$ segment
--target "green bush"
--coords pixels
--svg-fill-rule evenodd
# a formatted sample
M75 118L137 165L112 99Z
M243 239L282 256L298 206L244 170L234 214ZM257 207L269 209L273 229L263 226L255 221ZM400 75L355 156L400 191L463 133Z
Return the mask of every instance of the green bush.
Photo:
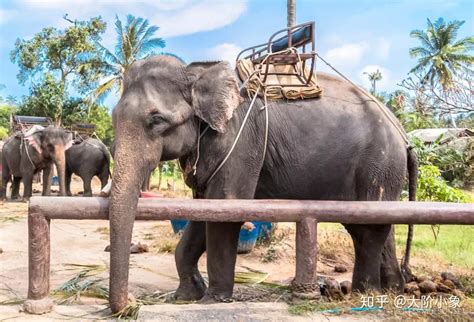
M417 138L412 138L411 143L417 155L419 166L432 165L438 167L444 179L448 181L450 185L458 187L468 186L474 184L474 141L468 142L465 147L458 147L447 145L441 145L440 143L443 137L441 136L434 142L427 145L424 142Z
M442 177L439 168L433 165L421 165L419 168L419 172L417 192L417 200L422 201L430 201L453 202L471 202L470 197L458 189L451 187L447 183Z

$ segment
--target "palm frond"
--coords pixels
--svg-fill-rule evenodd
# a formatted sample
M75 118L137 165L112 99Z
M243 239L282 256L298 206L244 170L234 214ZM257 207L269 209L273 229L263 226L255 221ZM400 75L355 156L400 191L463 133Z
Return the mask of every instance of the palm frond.
M104 57L107 63L118 64L120 65L122 62L120 61L118 57L117 57L109 50L108 49L98 42L96 42L97 47L99 48Z
M124 35L125 35L122 23L118 16L116 14L115 29L115 30L117 34L117 42L115 48L115 53L116 55L122 63L126 63L123 47L124 41L125 43Z
M120 87L118 86L119 78L115 76L102 83L92 92L93 100L100 102L115 88Z
M427 49L430 53L434 53L436 50L436 49L432 43L430 38L424 31L420 30L414 30L410 32L410 37L418 39L423 44L421 45Z
M430 40L430 42L435 50L439 50L441 47L440 41L438 36L437 34L438 30L433 24L430 19L427 19L428 28L426 33L428 37Z
M424 47L414 47L409 49L409 53L410 57L414 58L420 56L424 58L427 57L431 57L432 53L427 49Z
M470 36L457 41L452 45L453 49L454 50L463 52L468 51L474 50L474 36Z

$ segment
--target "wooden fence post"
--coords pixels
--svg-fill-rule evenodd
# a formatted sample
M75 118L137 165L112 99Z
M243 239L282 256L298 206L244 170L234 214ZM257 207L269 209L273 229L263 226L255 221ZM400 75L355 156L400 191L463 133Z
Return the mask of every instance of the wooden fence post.
M54 304L52 300L48 297L50 289L50 220L43 215L30 213L28 217L28 224L29 246L28 250L29 256L29 275L28 294L27 299L24 304L24 310L29 313L36 314L42 314L51 312Z
M320 297L320 291L319 286L315 279L316 279L317 247L317 221L313 218L305 217L296 223L296 268L295 277L292 283L292 291L294 296L307 299L315 299Z

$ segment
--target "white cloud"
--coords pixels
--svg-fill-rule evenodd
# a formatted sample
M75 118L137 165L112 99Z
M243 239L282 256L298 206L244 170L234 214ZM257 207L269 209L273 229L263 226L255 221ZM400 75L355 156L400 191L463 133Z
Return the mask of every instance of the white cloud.
M393 82L391 78L391 71L386 68L382 67L378 65L365 65L362 69L358 71L357 76L360 80L362 82L363 86L367 88L371 88L371 83L368 78L367 74L372 73L379 70L382 75L382 79L376 82L376 87L377 91L389 90L393 88Z
M212 48L208 51L209 55L209 59L221 60L228 61L233 67L235 64L235 60L237 56L242 50L242 48L232 43L224 43L216 46Z
M351 67L355 66L360 63L361 60L369 48L369 44L365 41L361 41L363 42L345 44L345 45L331 49L326 53L325 58L332 64L336 67Z
M21 0L25 8L49 11L68 12L72 18L82 18L94 15L101 15L107 17L112 17L112 13L116 13L121 17L126 13L133 13L134 15L148 18L151 24L159 26L158 36L168 38L178 36L187 35L199 32L208 31L220 28L235 22L245 11L247 7L247 0L139 0L137 1L127 0Z
M244 13L247 7L246 2L241 0L235 1L211 0L204 0L197 2L193 2L178 10L165 13L158 13L150 20L160 26L158 35L162 37L171 37L190 34L217 29L233 23Z

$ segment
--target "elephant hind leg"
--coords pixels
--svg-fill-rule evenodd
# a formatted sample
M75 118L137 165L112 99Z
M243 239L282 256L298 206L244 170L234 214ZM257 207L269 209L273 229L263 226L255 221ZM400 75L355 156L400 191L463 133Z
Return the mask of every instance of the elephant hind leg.
M403 293L404 289L404 285L405 281L396 257L395 240L394 231L395 227L393 225L382 251L382 260L380 269L381 269L380 275L381 277L381 285L382 289L395 291L397 293Z
M180 281L179 286L173 297L177 300L189 301L198 300L204 296L206 289L205 283L198 269L198 263L199 259L206 250L206 226L205 222L189 222L177 246L175 253L175 259Z
M381 274L382 252L383 248L391 229L391 225L345 225L352 238L355 251L355 262L353 276L353 289L361 292L365 292L370 290L381 291Z
M102 169L99 175L99 178L101 182L101 189L102 189L107 185L108 181L110 175L108 165L105 165Z
M206 227L207 259L207 266L209 278L209 286L205 296L200 303L224 302L232 298L233 292L236 259L239 234L242 222L227 222L223 223L207 222Z
M83 196L86 197L92 197L92 189L91 187L92 175L86 175L82 177L83 183L83 190L84 188Z

